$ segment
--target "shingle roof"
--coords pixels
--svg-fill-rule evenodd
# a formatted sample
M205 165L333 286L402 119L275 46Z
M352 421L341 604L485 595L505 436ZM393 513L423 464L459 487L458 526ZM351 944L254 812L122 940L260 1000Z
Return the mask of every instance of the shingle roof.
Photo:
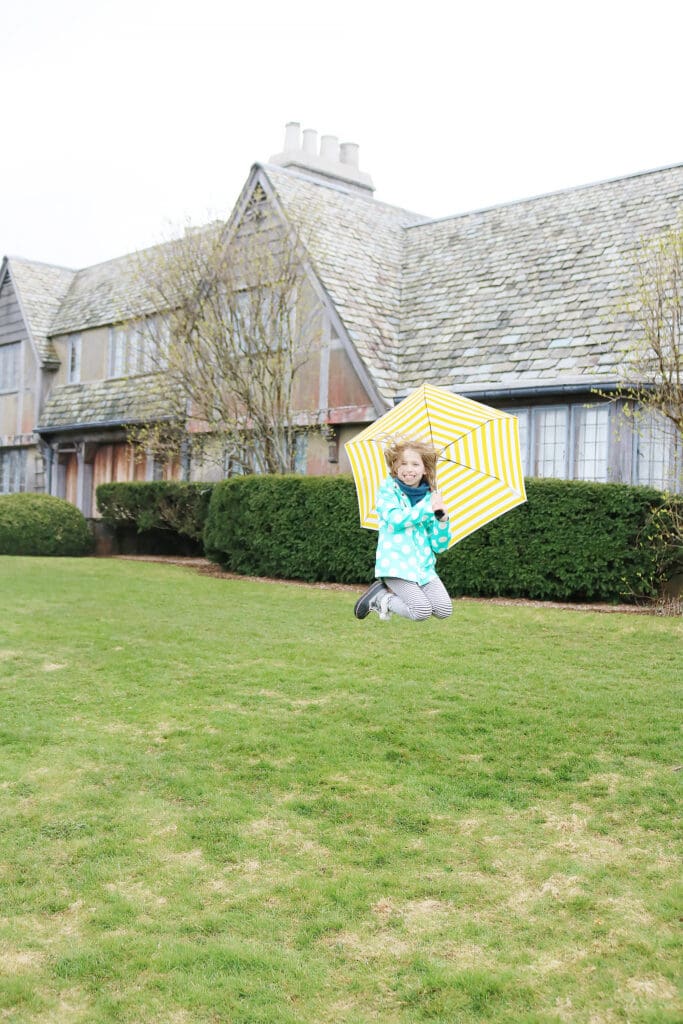
M618 375L618 353L611 341L621 335L614 309L628 287L630 259L639 240L671 226L683 207L683 165L579 188L409 228L403 277L399 373L404 391L426 382L459 388L584 379L589 387Z
M145 283L135 271L142 253L132 253L76 272L68 292L54 321L52 333L56 335L83 330L106 324L117 323L131 316L140 316L154 311L147 295Z
M158 379L153 375L145 375L58 386L53 389L45 405L37 429L66 428L84 424L97 425L153 421L169 415L170 409L159 392Z
M465 390L584 380L587 388L618 376L612 313L626 285L630 257L641 236L656 233L672 224L683 207L683 166L662 169L436 221L385 204L346 186L322 182L300 171L269 165L257 165L309 252L313 267L381 394L388 400L426 381ZM44 359L55 359L48 336L81 330L152 312L147 287L135 272L139 259L163 245L75 272L12 259L13 272ZM113 402L121 381L105 381L89 387L89 397L76 390L86 385L69 385L54 392L45 413L77 420L90 402L98 423L127 410L125 395ZM76 402L71 412L54 403L69 397Z
M54 333L52 326L76 272L65 268L31 261L15 257L9 257L8 262L11 277L25 318L43 364L59 364L58 358L49 336Z
M426 221L417 214L378 202L371 197L352 189L320 182L302 173L266 164L263 169L276 192L286 215L297 228L321 282L330 296L359 354L370 371L379 391L389 398L395 393L399 383L398 349L402 261L406 226Z

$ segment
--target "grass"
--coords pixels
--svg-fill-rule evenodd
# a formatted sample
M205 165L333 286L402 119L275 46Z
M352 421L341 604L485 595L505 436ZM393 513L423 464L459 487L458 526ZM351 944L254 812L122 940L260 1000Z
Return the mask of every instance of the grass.
M120 561L1 558L0 563L0 1020L20 1024L370 1024L471 1024L673 1024L683 1019L676 983L681 906L678 820L680 683L683 676L683 623L676 619L458 602L448 622L355 621L349 592L202 577L182 568Z

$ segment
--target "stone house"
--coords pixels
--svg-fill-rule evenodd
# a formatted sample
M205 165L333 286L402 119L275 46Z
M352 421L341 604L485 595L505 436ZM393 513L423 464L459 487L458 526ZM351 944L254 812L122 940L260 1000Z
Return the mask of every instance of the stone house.
M301 450L301 470L308 473L348 472L343 443L420 383L431 382L518 415L526 475L670 485L680 455L673 440L656 427L635 431L614 403L597 394L615 392L619 381L619 351L630 339L613 312L629 285L629 260L638 241L672 226L683 207L683 164L434 221L375 200L372 180L359 168L358 147L318 133L288 124L283 152L252 168L225 228L228 246L248 203L257 197L273 218L305 239L307 280L319 312L319 341L306 366L301 399L309 414L330 427L328 437L309 435ZM96 514L94 494L98 483L111 480L206 477L206 468L187 459L160 466L153 457L135 458L126 440L126 428L165 415L139 332L140 319L154 315L132 279L133 254L78 271L7 256L0 267L0 492L44 490L69 499L88 516Z

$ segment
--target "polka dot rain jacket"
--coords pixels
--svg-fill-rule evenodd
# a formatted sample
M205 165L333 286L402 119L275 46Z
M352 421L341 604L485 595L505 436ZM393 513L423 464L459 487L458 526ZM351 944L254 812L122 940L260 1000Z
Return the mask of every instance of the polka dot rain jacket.
M431 507L431 496L428 492L423 499L413 506L393 478L388 476L378 490L376 505L380 525L375 568L376 577L394 577L415 582L422 586L437 576L435 568L436 554L446 550L449 542L449 528L447 519L440 521L435 517Z

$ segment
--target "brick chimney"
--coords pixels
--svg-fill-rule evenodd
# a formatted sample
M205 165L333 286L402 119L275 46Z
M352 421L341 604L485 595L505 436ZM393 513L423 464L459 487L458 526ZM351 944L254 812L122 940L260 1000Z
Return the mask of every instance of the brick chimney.
M269 162L279 166L297 168L328 182L336 182L372 197L374 187L370 175L359 169L359 148L357 144L349 142L340 144L337 137L332 135L321 135L319 150L316 130L304 129L302 133L300 122L289 122L285 127L285 139L283 152L271 156Z

